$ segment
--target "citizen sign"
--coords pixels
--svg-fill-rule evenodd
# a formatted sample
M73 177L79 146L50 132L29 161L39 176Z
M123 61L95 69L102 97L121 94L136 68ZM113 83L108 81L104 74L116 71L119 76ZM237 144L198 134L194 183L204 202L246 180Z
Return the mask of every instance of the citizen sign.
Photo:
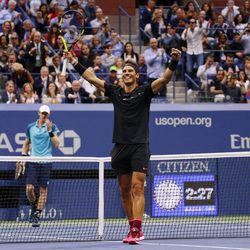
M194 160L190 160L185 161L162 161L157 164L157 168L158 172L162 174L171 173L207 173L211 172L211 169L209 167L209 163L208 161Z

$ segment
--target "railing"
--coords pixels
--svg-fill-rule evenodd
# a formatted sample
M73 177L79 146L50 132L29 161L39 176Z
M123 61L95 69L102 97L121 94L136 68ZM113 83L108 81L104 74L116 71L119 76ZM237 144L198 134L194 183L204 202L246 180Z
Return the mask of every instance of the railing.
M131 30L132 21L132 17L120 6L118 6L119 20L119 34L122 34L122 14L126 16L128 20L128 28L129 42L131 42L132 28Z

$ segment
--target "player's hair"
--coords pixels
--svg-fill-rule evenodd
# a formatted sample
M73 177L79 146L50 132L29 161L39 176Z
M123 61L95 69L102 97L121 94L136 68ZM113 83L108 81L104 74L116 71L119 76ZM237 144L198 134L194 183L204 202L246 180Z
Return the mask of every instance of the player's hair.
M137 64L133 61L131 60L127 60L125 63L124 67L127 66L133 67L132 68L136 71L134 72L139 73L139 68Z

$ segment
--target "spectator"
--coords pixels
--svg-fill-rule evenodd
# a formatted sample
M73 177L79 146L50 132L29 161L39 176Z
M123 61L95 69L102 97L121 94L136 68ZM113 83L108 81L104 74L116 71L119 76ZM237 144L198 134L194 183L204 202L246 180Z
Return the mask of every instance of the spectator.
M19 35L21 41L21 45L20 46L25 49L26 49L29 44L30 44L31 40L31 37L32 33L36 30L33 27L33 25L31 21L32 20L27 19L25 21L24 19L23 25L21 30L20 28Z
M196 25L196 20L194 19L190 19L189 25L183 32L181 37L182 39L187 41L187 67L186 67L188 75L192 78L194 78L194 67L195 63L198 67L202 65L204 60L203 46L202 43L203 35L202 24L200 20L198 28ZM187 80L187 88L189 89L193 89L193 85L191 81Z
M129 61L127 60L133 61L138 64L139 58L138 54L134 51L133 46L134 45L130 42L126 42L124 46L123 52L121 56L121 58L125 61L123 62Z
M42 41L42 37L40 32L36 31L34 34L34 38L32 42L27 46L26 53L27 59L26 66L31 72L35 73L39 73L41 68L41 67L46 65L46 61L45 60L47 56L49 53L49 49L47 45Z
M148 0L146 6L142 8L142 10L140 14L140 26L143 30L144 29L146 25L151 23L152 18L156 3L156 1L154 0Z
M5 86L5 90L2 94L1 98L2 102L7 103L5 104L18 103L19 101L19 96L17 95L14 82L11 80L10 80L6 82Z
M115 63L115 65L117 69L117 77L119 80L122 76L122 74L123 68L125 64L123 59L119 57L120 58L116 58Z
M111 39L111 29L109 24L107 23L103 23L101 27L101 30L97 33L99 34L97 34L100 40L101 40L101 44L104 45L108 43L110 43Z
M246 75L249 81L250 79L250 56L246 56L244 59L244 70Z
M49 12L48 16L50 23L52 24L54 22L56 22L54 18L56 18L56 17L61 15L62 17L61 13L62 14L61 12L63 11L64 13L64 8L60 8L58 3L57 0L52 0L49 5ZM53 19L53 22L51 23L51 22ZM61 19L57 20L58 21ZM64 20L67 21L69 20ZM64 26L63 24L62 26Z
M76 9L77 12L74 17L74 18L71 19L70 24L71 25L73 25L77 27L77 29L83 29L81 28L85 27L84 18L83 18L84 16L83 9L79 8ZM78 5L78 4L76 1L75 3ZM72 3L74 2L73 0ZM82 14L79 14L80 13Z
M79 62L83 65L88 68L89 67L93 67L93 60L94 56L91 52L90 50L90 46L86 44L83 44L81 49L81 53L79 58Z
M94 61L93 69L97 77L103 79L105 78L105 74L107 74L108 73L107 68L102 65L101 60L101 56L97 54L97 55L94 56L93 63Z
M64 96L65 90L66 88L70 88L71 87L71 83L70 82L66 80L66 76L61 74L62 73L59 73L56 78L55 83L58 89L58 93L63 96Z
M74 80L72 83L72 87L70 88L66 88L65 91L66 104L67 103L75 104L80 103L92 103L92 102L95 98L95 96L91 95L87 92L86 92L84 88L81 87L79 80Z
M0 11L0 24L3 24L5 20L6 22L7 20L12 22L16 25L17 25L22 14L16 11L15 10L17 4L15 0L9 0L8 5L8 9L4 9Z
M18 89L23 89L24 84L26 83L30 83L32 85L34 84L34 80L31 74L28 70L24 68L22 64L18 63L13 63L12 66L12 73L10 77L13 81Z
M38 96L37 94L33 92L33 85L30 83L26 83L23 85L23 89L20 95L20 102L23 103L28 104L32 104L38 102Z
M16 32L12 32L10 38L10 42L9 44L14 52L14 53L18 54L20 47L19 38L17 33Z
M140 76L139 81L139 85L144 85L148 84L147 73L147 66L145 62L144 56L143 52L141 55L140 53L139 60L139 64L138 62L139 68L139 74Z
M70 25L68 28L67 32L64 34L64 38L67 44L71 45L77 38L77 27L73 25Z
M241 35L241 39L244 50L244 54L246 55L250 55L250 23L248 23L244 31Z
M112 53L112 46L111 44L107 44L105 45L104 46L104 53L101 57L101 61L102 65L108 69L113 65L114 65L116 58Z
M171 26L173 26L176 30L177 33L181 34L185 28L188 22L188 20L185 16L184 10L182 8L178 8L178 10L176 12L176 18L175 18L170 22Z
M39 10L37 12L36 19L35 24L36 22L36 29L42 33L46 33L47 31L47 27L50 26L50 22L49 17L48 18L49 12L48 7L46 3L42 3L40 6Z
M7 37L6 35L1 35L0 38L0 53L1 57L4 55L8 56L11 52L12 51L13 51L11 46L8 44Z
M228 76L228 79L227 84L225 90L225 98L227 102L229 102L238 103L243 102L243 96L242 98L241 88L236 85L237 78L235 74L232 74Z
M116 85L118 82L117 71L117 67L113 65L113 66L110 67L109 72L109 73L104 79L107 84L112 84Z
M202 4L202 8L201 8L204 12L205 10L205 19L208 21L213 21L215 18L215 14L213 10L212 9L211 5L208 3L206 2Z
M11 21L7 20L5 21L4 21L2 25L2 29L0 33L0 35L6 35L7 37L8 43L10 42L10 38L12 30L12 25Z
M55 15L51 15L55 17L51 18L50 22L50 26L51 26L55 23L59 24L62 17L64 13L64 9L62 8L58 8L58 12L54 14L57 14ZM69 28L70 22L70 18L68 19L64 18L61 26L63 31L65 31ZM55 4L54 6L56 6Z
M158 39L159 38L160 38L163 31L165 30L166 26L166 22L163 14L163 10L160 8L158 8L154 10L151 22L151 30L154 37Z
M96 35L94 36L93 36L91 40L91 44L90 49L92 54L96 54L101 55L102 53L102 44L100 38Z
M57 75L61 72L62 68L61 57L57 52L57 54L53 56L52 60L52 64L49 67L49 72L54 78L55 79Z
M250 10L250 5L249 0L244 0L243 6L240 8L240 13L242 13L243 17L243 23L247 23L249 22Z
M93 28L96 29L100 30L103 23L108 23L108 17L103 15L103 12L101 8L99 6L97 9L96 7L96 12L95 14L96 18L91 21L90 20L90 25L93 30Z
M59 92L58 88L54 82L50 82L49 84L45 95L43 95L42 99L42 103L45 104L57 104L62 103L62 97L59 93Z
M196 19L197 17L196 15L197 11L193 1L188 1L185 6L184 9L186 18L190 20L191 19Z
M212 28L211 36L215 37L213 38L218 38L221 33L228 34L229 32L229 26L225 21L225 19L223 15L219 15L218 14L217 19L215 23Z
M234 0L228 0L227 5L221 12L221 13L225 18L228 24L231 25L233 24L234 19L237 14L239 14L239 7L234 5Z
M238 77L236 81L236 85L239 87L240 87L242 95L243 95L245 101L245 99L246 91L247 87L249 84L249 80L248 80L246 75L244 71L245 70L240 70L238 74Z
M207 93L207 88L210 83L211 83L212 79L213 76L216 75L217 68L217 64L215 63L214 62L214 56L210 54L210 55L207 56L205 64L200 66L199 67L197 71L197 76L200 80L201 84L201 90Z
M8 80L8 77L4 74L3 73L1 68L0 73L0 94L2 89L3 91L5 89L5 85Z
M87 25L91 22L90 21L94 20L96 17L96 11L95 0L88 0L86 6L84 8L84 12L85 10L86 17L85 21Z
M49 28L49 32L44 35L44 37L49 44L53 49L57 49L57 40L59 36L59 25L57 23L53 23L55 24L52 24L50 30Z
M77 58L78 56L78 59L81 55L82 48L84 44L84 41L83 40L79 40L74 44L73 49L73 50Z
M244 22L243 17L243 16L240 12L239 15L238 13L234 19L234 21L235 31L240 34L243 32L247 25L247 23L242 23Z
M210 87L210 92L212 96L213 101L217 103L218 102L224 102L225 96L224 92L225 90L226 79L224 71L222 69L218 69L220 70L217 70L216 78L215 80L211 82Z
M158 48L158 42L156 38L151 38L150 41L150 47L145 50L144 52L144 56L147 67L147 74L149 82L150 83L151 83L155 80L161 77L163 73L165 68L165 64L167 61L167 56L163 48ZM158 94L161 96L166 96L166 88L163 88L161 92Z
M31 1L27 1L26 4L26 11L27 13L30 17L33 23L35 22L39 9L41 5L41 0L29 0Z
M162 47L164 48L167 54L171 54L171 50L172 48L176 48L180 49L181 43L181 38L179 34L177 33L176 32L174 27L170 25L167 25L166 30L166 31L162 36L161 42L160 42Z
M117 32L113 31L111 33L111 38L110 43L112 46L112 54L116 57L121 57L121 55L123 52L123 47L124 47L123 43L120 38Z
M221 63L220 66L226 73L226 75L230 75L232 74L237 75L239 71L239 70L238 66L234 64L234 58L233 54L229 53L226 57L226 61Z
M34 81L34 90L37 94L40 99L46 92L48 87L48 86L51 81L53 81L53 77L50 75L49 74L49 70L47 66L43 66L40 71L40 72L39 76L36 77Z
M230 46L231 50L233 50L234 60L234 64L236 64L239 68L243 68L243 64L244 52L243 54L244 49L241 43L241 38L239 33L234 33L233 37L233 41L231 45Z
M218 39L218 43L214 46L215 54L214 52L215 61L218 62L225 62L228 49L229 50L230 50L230 46L227 43L227 35L223 33L220 33Z
M17 62L17 58L15 53L13 52L9 54L7 63L2 69L1 67L2 72L7 73L9 78L10 78L10 76L12 72L12 64L16 62Z

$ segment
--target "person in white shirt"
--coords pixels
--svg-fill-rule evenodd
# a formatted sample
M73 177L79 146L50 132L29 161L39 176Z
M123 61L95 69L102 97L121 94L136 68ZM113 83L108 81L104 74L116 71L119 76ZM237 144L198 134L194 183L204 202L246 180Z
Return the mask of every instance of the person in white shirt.
M187 42L187 60L186 67L187 73L191 78L194 77L194 65L196 64L197 68L198 67L203 64L204 60L203 45L202 46L203 34L202 21L203 20L199 19L199 25L197 28L196 24L196 20L192 18L189 22L189 26L184 30L181 36L182 40L186 40ZM188 89L193 89L192 82L188 81L187 80L187 85Z
M212 81L212 77L216 75L217 71L217 65L214 61L214 56L211 54L207 56L206 61L204 65L199 66L197 73L197 76L200 80L201 84L201 89L205 92L207 92L208 89L207 88L211 81Z
M1 97L2 101L3 102L7 104L16 103L18 103L19 99L18 95L16 93L15 89L15 85L13 81L11 80L10 80L6 82L5 87L5 91L3 92Z
M17 24L21 16L21 13L16 11L15 9L17 4L15 0L10 0L8 3L8 9L4 9L0 11L0 24L2 24L7 20L13 22L15 24Z
M221 13L225 18L228 24L232 25L234 21L234 17L235 18L238 13L239 15L239 7L237 6L235 6L234 0L228 0L227 5L224 9L222 9Z

